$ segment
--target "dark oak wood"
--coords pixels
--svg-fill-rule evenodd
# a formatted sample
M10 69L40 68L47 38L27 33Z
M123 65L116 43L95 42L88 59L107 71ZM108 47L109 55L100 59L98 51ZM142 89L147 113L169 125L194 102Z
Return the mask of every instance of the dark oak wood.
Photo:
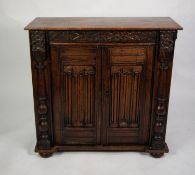
M177 30L183 29L169 18L38 18L25 28L29 30L30 41L33 87L37 142L35 150L43 157L50 157L53 152L62 151L133 151L148 152L154 157L162 157L168 150L165 140L172 67L175 41L177 36Z
M52 156L52 152L39 152L39 155L44 158L48 158Z
M134 17L128 18L130 17L92 17L88 18L84 17L52 17L44 17L40 18L35 18L30 24L25 27L26 30L180 30L183 28L182 27L169 17Z

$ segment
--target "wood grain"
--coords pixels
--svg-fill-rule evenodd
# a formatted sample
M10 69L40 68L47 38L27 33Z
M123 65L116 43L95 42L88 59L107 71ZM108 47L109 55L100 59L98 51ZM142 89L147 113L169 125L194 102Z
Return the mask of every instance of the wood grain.
M30 24L25 27L25 30L180 30L183 28L182 27L169 17L89 17L91 18L83 17L44 17L40 18L35 18Z
M25 28L29 30L30 38L31 60L36 128L37 139L36 150L43 157L49 157L53 152L62 151L143 151L148 152L154 157L160 157L169 150L165 141L168 112L168 107L175 42L177 35L177 30L183 29L170 18L38 18Z

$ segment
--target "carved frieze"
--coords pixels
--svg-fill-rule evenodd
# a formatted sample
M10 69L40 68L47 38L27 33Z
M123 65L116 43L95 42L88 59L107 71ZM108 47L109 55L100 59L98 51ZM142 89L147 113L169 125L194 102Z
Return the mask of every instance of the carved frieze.
M155 31L49 31L49 36L50 42L80 42L78 43L87 42L94 42L98 43L111 42L136 42L134 43L140 42L144 42L142 43L148 42L152 42L152 43L156 42L156 40L157 32Z
M156 36L156 32L152 31L102 31L100 35L101 35L100 41L103 42L155 42Z

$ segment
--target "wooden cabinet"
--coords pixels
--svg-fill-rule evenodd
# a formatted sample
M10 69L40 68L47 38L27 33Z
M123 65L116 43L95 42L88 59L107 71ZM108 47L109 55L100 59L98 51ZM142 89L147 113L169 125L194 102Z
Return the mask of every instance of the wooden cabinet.
M137 151L148 152L155 157L161 157L168 149L165 140L169 95L174 48L177 31L182 28L170 18L37 18L24 29L29 30L30 40L33 86L37 139L36 151L43 157L49 157L53 152L62 151Z

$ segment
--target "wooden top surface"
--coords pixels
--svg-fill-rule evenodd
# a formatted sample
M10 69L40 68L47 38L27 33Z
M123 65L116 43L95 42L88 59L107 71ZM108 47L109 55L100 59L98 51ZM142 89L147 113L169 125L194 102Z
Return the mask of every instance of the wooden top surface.
M169 17L92 17L88 18L80 17L42 17L40 18L36 18L29 24L25 27L25 30L182 30L182 27Z

